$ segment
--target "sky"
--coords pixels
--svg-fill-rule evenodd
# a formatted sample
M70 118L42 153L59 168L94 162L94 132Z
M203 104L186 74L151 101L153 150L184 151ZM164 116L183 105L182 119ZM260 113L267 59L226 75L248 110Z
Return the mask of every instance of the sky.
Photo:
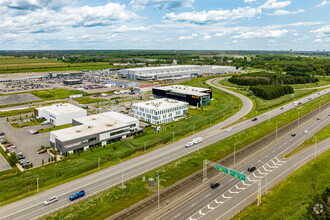
M330 0L92 0L0 0L0 50L52 50L75 49L143 49L194 50L297 50L303 51L329 50L330 40Z

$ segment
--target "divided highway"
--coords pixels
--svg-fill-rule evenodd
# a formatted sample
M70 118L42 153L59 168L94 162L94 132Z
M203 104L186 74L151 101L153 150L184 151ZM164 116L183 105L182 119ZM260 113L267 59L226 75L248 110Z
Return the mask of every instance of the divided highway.
M178 141L140 156L123 162L124 172L124 177L125 181L140 175L148 171L156 168L190 153L197 151L197 145L188 149L183 146L189 141L196 137L201 136L205 140L200 144L199 149L215 143L223 139L255 125L289 110L294 107L291 103L284 106L283 110L276 109L258 116L258 120L253 122L249 120L234 125L231 132L225 132L222 128L229 125L249 113L253 106L251 100L242 95L229 90L225 91L237 96L242 99L243 105L242 109L235 115L220 123L186 138L182 139ZM74 203L69 201L68 197L74 192L81 190L85 190L86 194L85 198L89 196L94 195L106 189L108 189L121 183L121 163L92 174L69 182L19 201L0 207L0 219L26 219L37 218L63 208ZM54 195L58 196L58 202L47 206L41 205L45 200ZM325 94L329 91L323 91L319 94L315 94L308 96L314 99ZM305 103L309 101L306 97L298 101ZM220 89L225 90L219 86L215 86ZM210 79L207 83L211 83Z

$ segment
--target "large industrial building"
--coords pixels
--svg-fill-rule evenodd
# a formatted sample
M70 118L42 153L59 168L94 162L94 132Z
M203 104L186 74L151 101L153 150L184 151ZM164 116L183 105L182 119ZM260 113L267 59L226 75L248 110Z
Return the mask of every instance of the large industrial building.
M164 97L163 99L159 99L145 102L141 102L133 104L133 109L134 117L147 122L157 125L170 122L175 121L188 115L188 103L175 100L168 99Z
M109 80L105 80L104 83L105 83L107 87L117 87L128 88L132 88L140 85L140 83L132 81L127 80L113 79L107 79Z
M91 147L101 145L105 145L131 136L137 133L143 132L143 129L139 127L139 120L116 112L107 112L99 114L83 117L72 119L72 127L60 130L50 132L50 146L52 147L63 155L67 155L67 153L74 153L80 150L85 150Z
M38 118L43 118L47 121L56 126L72 123L72 119L85 116L87 115L87 111L86 110L68 103L58 103L50 106L41 107L37 108L34 109L34 113L37 119Z
M119 75L124 78L135 80L167 80L180 79L189 78L207 73L227 73L231 71L236 70L236 67L232 66L209 66L187 65L178 65L176 66L172 66L150 67L123 69Z
M182 85L170 85L172 86L159 87L153 88L152 93L153 91L153 95L157 98L168 98L182 101L187 102L191 105L197 106L198 107L202 107L210 104L210 102L212 98L212 91L211 89L195 87L188 86Z

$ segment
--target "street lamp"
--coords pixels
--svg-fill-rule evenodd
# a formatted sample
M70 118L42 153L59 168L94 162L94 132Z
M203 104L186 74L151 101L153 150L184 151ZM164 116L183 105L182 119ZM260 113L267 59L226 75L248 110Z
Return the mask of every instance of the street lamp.
M159 176L159 174L156 175L157 179L158 191L158 211L160 207L160 193L159 189L160 185L160 181L165 181L165 182L167 181L163 179L159 179L160 174Z
M100 171L100 156L98 159L98 168Z
M234 168L235 166L236 160L235 153L236 144L237 144L236 142L234 145Z
M174 141L174 136L175 132L173 130L173 143Z
M39 183L38 185L39 178L37 178L37 192L39 192Z
M195 133L195 124L193 124L193 133Z
M314 146L315 150L315 154L314 159L316 159L316 145L317 139L315 135L313 135L314 139L315 139Z
M124 188L123 179L123 167L122 160L119 158L116 159L120 160L122 173L122 188Z
M262 162L265 170L266 172L266 178L265 189L265 193L267 196L267 178L268 172L266 170L265 165L266 167L265 163Z

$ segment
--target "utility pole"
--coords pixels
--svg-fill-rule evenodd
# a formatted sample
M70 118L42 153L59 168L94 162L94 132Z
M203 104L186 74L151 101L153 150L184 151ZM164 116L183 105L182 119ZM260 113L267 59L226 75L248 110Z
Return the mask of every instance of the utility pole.
M38 185L39 178L37 178L37 194L39 191L39 183Z
M160 185L160 181L162 181L162 180L166 182L167 181L163 179L159 179L159 176L161 175L157 174L156 175L157 179L158 191L158 211L160 207L160 190L159 189Z
M122 189L124 189L125 185L124 187L123 180L123 167L122 160L119 158L116 159L120 160L121 165L122 177Z
M316 145L317 139L315 135L313 135L315 142L314 141L315 154L314 159L316 159Z
M234 146L234 168L235 166L236 161L235 152L235 148L237 143L235 143Z
M264 162L263 165L266 172L266 177L265 190L265 195L267 195L267 178L268 172L266 170L265 166L266 166Z

